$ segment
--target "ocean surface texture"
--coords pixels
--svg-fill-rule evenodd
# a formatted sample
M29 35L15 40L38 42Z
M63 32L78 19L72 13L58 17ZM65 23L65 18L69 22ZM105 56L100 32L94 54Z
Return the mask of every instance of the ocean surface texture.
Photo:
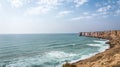
M81 37L77 34L15 34L17 35L13 34L9 35L5 34L7 35L0 35L0 67L61 67L61 65L67 61L68 62L73 62L87 58L92 56L100 52L103 52L104 50L109 48L110 47L106 44L105 43L107 40L100 39L87 37Z

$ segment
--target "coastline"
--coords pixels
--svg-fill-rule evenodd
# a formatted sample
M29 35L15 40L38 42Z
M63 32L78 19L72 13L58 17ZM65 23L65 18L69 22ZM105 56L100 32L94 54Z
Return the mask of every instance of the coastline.
M93 46L91 47L97 46L102 47L98 50L99 51L88 55L83 55L82 58L69 62L70 63L75 63L81 60L84 60L93 56L99 53L103 52L111 47L110 46L110 45L105 42L108 42L108 40L104 39L102 39L102 42L100 39L99 42L97 42L98 40L94 41L98 43L100 44L86 44L89 46ZM103 45L104 45L104 46L103 47ZM85 57L84 58L84 56L85 56Z
M97 38L106 39L110 41L106 43L110 45L110 46L111 47L103 52L97 54L89 58L75 62L76 63L71 63L77 67L120 67L120 30L115 30L113 31L109 31L95 32L81 32L80 35L81 36L93 37Z

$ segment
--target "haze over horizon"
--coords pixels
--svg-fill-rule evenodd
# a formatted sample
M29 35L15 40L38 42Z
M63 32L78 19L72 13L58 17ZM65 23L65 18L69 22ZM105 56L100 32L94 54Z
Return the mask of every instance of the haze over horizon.
M95 31L114 30L119 30L120 28L120 0L0 0L0 34L12 34L31 33L77 33L83 31Z

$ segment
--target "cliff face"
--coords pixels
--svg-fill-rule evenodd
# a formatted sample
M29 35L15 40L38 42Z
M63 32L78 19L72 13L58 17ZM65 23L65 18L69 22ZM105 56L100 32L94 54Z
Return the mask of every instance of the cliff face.
M108 31L96 32L82 32L81 31L80 36L86 36L99 38L110 39L112 39L120 37L120 30L117 30L113 31Z
M108 49L104 52L97 54L94 56L87 59L78 61L78 62L72 64L76 65L76 67L120 67L120 30L113 30L115 31L110 31L96 32L82 32L81 31L80 36L85 36L99 38L107 39L110 41L106 43L110 44L110 48Z

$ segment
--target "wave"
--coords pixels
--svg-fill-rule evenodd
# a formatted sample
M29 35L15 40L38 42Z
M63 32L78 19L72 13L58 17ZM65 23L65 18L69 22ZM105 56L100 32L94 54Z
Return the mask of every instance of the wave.
M86 44L89 46L96 46L100 47L102 45L100 44Z
M95 40L94 42L96 42L100 43L101 47L100 45L101 49L100 47L99 52L103 52L104 51L110 47L108 44L105 43L109 41L110 40L99 41Z
M86 44L86 45L94 47L99 47L99 48L98 52L96 52L88 54L81 55L80 59L74 60L70 62L72 63L76 62L82 60L83 60L90 57L95 55L99 53L104 51L110 47L108 44L104 44L108 41L110 40L101 41L95 40L94 41L94 42L98 42L100 44Z
M55 46L53 46L51 47L56 49L57 48L65 48L72 47L80 44L70 43L68 44L59 45Z
M60 51L52 51L46 54L50 57L57 58L65 58L75 56L77 55L72 53L67 53Z
M40 55L32 57L27 58L23 57L24 58L18 58L13 60L7 64L6 63L6 67L22 67L20 66L25 67L54 67L52 66L57 67L61 67L62 64L67 60L72 63L74 62L88 58L100 52L91 53L82 55L73 53L67 53L63 51L48 51L50 52L46 52L42 55ZM98 50L101 51L106 49L105 45L103 48L103 46Z
M49 45L48 46L52 47L59 46L63 46L67 44L71 44L68 42L62 42L58 43L52 43Z
M101 48L98 50L100 52L95 52L87 54L80 55L82 54L78 53L80 54L70 53L69 53L62 51L52 51L46 52L42 55L40 55L32 57L27 58L23 57L24 58L18 58L13 60L7 64L6 63L6 67L22 67L20 66L25 67L37 67L35 66L42 67L54 67L52 66L57 67L61 67L62 64L67 60L72 63L74 62L88 58L94 55L107 49L108 47L109 46L104 44L106 43L102 44L88 44L86 45L93 46L97 46Z
M105 45L105 42L107 41L102 41L94 40L95 43L97 42L98 44L94 44L90 43L92 44L81 45L73 43L60 43L60 44L59 46L59 42L57 46L54 44L48 45L48 47L52 46L54 48L52 49L63 48L63 46L66 50L67 47L70 47L70 50L72 46L76 46L75 49L72 50L76 50L76 47L78 47L79 45L79 50L81 46L82 49L86 49L90 47L90 46L93 47L99 47L98 53L97 51L92 53L89 53L89 50L85 52L88 52L83 54L79 53L65 52L64 50L58 51L53 51L53 50L46 52L42 53L42 55L40 55L29 57L23 57L17 58L13 60L12 61L7 63L5 67L61 67L61 66L66 60L70 62L74 62L85 59L94 55L107 49L108 47L109 49L109 45ZM89 46L86 46L87 45Z
M100 41L96 40L93 41L98 43L100 44L87 44L87 45L95 47L93 46L98 47L99 47L99 50L97 51L102 52L104 51L110 47L108 44L105 43L109 41L109 40Z
M109 45L104 43L103 45L102 43L101 49L100 47L99 52L101 52L105 51L105 50L110 48L110 46Z
M41 56L42 55L38 56L26 58L25 57L21 58L18 58L13 60L7 64L6 65L5 67L22 67L20 66L25 67L33 67L37 66L42 67L54 67L49 65L55 64L53 65L56 66L60 64L61 64L67 60L71 60L72 59L76 56L77 56L77 54L62 52L64 51L49 51L51 52L47 52L43 54L45 55Z
M78 61L83 60L90 57L95 55L96 54L98 53L97 52L90 54L82 55L79 59L71 61L70 63L74 63Z
M99 43L104 44L110 40L99 41L101 40L97 41L99 40L95 40L93 41Z

